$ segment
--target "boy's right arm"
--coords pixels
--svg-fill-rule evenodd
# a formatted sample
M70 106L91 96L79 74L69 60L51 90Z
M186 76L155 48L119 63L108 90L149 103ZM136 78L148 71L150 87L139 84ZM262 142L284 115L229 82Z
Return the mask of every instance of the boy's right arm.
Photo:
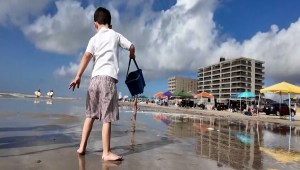
M135 46L127 39L121 34L119 33L117 33L119 37L119 45L123 48L129 50L130 53L129 56L132 60L133 59L135 58Z
M77 88L79 88L81 79L81 77L88 64L92 57L93 57L91 53L87 52L86 51L82 58L80 64L79 68L77 72L76 76L72 82L70 83L69 88L70 90L71 88L74 92L74 90L77 84Z

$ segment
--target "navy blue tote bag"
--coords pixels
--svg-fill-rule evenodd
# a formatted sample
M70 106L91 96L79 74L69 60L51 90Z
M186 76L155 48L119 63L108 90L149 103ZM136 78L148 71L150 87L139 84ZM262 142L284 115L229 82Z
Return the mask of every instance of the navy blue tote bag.
M138 66L135 59L129 59L129 61L127 73L125 83L127 86L132 96L136 95L141 94L144 92L144 88L146 84L145 83L142 71ZM137 70L132 72L128 73L130 68L131 60L133 60L136 66Z

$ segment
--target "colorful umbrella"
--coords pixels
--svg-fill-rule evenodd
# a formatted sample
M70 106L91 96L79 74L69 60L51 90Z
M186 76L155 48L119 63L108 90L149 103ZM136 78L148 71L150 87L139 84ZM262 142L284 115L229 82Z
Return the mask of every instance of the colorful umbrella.
M172 96L172 93L169 91L167 91L163 93L163 96L167 96L168 97Z
M211 98L215 97L211 94L207 92L200 92L202 93L198 93L198 94L193 97L195 98Z
M239 98L255 98L255 96L252 92L248 91L245 91L240 93L236 96Z
M163 92L159 92L155 94L154 93L154 97L160 98L163 97Z
M193 95L189 93L183 91L180 91L172 93L173 98L174 97L187 98L193 98Z

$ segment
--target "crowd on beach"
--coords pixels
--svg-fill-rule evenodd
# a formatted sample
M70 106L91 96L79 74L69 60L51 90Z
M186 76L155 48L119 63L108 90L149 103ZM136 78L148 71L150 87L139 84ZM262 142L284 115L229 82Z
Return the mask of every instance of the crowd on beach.
M229 103L218 103L213 100L204 99L198 100L200 99L187 99L189 98L183 99L169 98L165 98L139 99L138 98L139 103L149 104L154 105L160 106L168 108L184 108L198 110L216 111L216 113L219 111L223 111L231 113L238 113L239 115L252 116L256 117L260 115L270 115L273 117L278 116L285 119L288 117L294 121L298 109L295 104L291 108L291 115L289 111L285 109L289 106L283 103L280 107L281 110L273 111L280 108L275 108L271 105L277 102L274 101L272 102L261 102L259 106L255 100L251 101L247 101L243 100L239 101L230 100ZM272 111L269 109L275 109ZM132 100L128 100L129 102Z

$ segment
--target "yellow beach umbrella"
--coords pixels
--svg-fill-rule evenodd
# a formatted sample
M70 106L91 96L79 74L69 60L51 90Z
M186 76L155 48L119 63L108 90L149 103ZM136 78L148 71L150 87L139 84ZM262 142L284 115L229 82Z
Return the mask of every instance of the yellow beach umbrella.
M280 82L282 83L275 84L266 88L260 90L260 93L268 93L266 92L276 93L281 95L283 94L287 94L289 97L289 107L291 106L290 101L290 97L291 99L290 95L293 94L300 94L300 87L286 82ZM291 112L290 114L290 119L292 122ZM259 97L260 99L260 96Z
M280 82L282 83L275 84L266 88L261 89L260 92L260 93L264 93L268 92L282 94L300 94L300 87L286 82Z

